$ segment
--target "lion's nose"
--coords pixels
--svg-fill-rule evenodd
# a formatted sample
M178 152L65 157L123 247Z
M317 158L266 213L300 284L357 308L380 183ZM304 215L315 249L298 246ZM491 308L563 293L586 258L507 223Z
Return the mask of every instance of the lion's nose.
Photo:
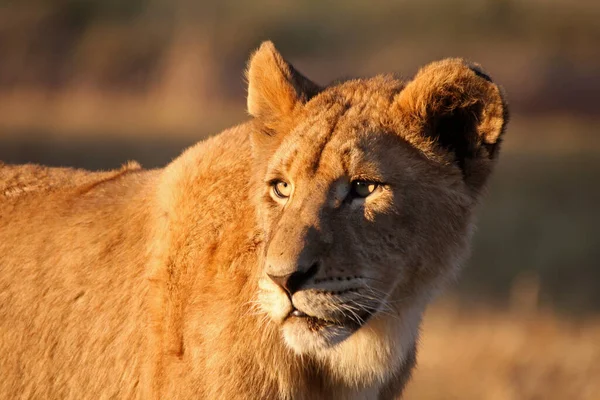
M311 278L317 273L319 268L318 263L314 262L310 268L304 271L298 270L292 273L284 275L279 276L270 274L267 274L271 280L287 292L291 296L297 291Z

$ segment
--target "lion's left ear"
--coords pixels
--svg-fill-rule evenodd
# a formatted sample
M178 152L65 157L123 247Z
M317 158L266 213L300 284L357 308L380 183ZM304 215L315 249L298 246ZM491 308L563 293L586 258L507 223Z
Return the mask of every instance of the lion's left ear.
M421 137L424 142L450 154L463 172L466 183L476 191L482 187L491 171L492 162L497 155L503 132L508 119L508 109L501 90L477 65L468 63L460 59L448 59L432 63L421 69L415 77L399 94L396 100L399 113L411 135Z
M247 73L248 87L247 106L249 114L256 118L274 121L280 120L290 116L298 105L306 102L320 90L318 86L298 72L292 65L285 61L270 41L262 42L259 49L251 56L248 66Z

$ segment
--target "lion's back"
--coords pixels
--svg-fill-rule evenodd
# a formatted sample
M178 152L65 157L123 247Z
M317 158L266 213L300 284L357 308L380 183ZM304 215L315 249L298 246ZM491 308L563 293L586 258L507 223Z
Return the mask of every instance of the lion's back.
M140 165L134 162L130 162L125 165L119 170L113 171L91 172L83 169L63 168L53 168L34 164L16 165L8 165L0 163L0 200L3 197L13 197L22 194L32 192L45 192L61 190L89 185L112 178L126 172L140 170Z
M143 330L144 271L149 217L147 209L152 197L151 187L157 172L140 170L131 164L117 171L97 172L30 165L18 166L0 166L0 353L0 398L80 398L99 392L120 398L134 396L142 362L140 349L144 347Z

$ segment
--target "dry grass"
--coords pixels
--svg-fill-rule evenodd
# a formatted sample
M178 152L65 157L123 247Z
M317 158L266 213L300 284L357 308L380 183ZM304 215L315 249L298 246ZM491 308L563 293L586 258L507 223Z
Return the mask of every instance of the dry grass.
M478 310L469 312L449 306L436 306L429 311L425 319L419 355L419 364L405 395L405 399L479 399L483 400L542 399L597 399L600 394L600 318L596 317L574 320L568 320L549 312L540 311L532 313L489 311Z

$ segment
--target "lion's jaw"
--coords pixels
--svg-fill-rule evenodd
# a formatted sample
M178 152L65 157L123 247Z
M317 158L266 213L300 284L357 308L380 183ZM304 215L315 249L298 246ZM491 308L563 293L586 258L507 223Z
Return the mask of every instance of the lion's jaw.
M423 313L435 290L435 284L431 285L420 294L407 301L402 301L403 288L398 284L388 300L382 301L379 308L360 325L353 320L327 323L314 327L312 322L303 317L294 317L289 314L300 306L304 312L318 314L317 308L304 307L311 301L321 301L328 297L312 294L299 292L298 301L290 299L288 295L268 278L264 277L259 282L258 298L261 310L269 316L271 323L278 324L283 342L298 355L307 355L318 361L335 377L351 387L377 387L392 376L394 372L413 357ZM330 298L321 311L329 315L334 315L339 306Z
M364 280L359 278L327 279L317 284L312 284L306 289L301 290L291 295L275 284L267 276L260 280L258 297L261 308L276 323L280 325L283 338L286 344L298 354L319 354L334 347L348 338L364 326L381 310L390 308L385 302L384 298L380 299L373 295L374 291L364 284Z

